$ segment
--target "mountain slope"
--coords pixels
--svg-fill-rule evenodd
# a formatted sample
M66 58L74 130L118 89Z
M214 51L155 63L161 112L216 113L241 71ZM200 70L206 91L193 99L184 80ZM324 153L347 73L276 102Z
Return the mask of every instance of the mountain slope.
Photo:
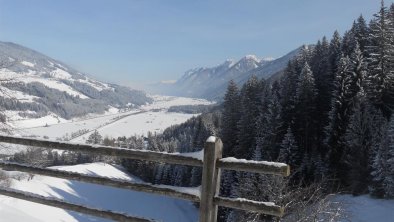
M174 83L161 83L152 85L148 88L153 92L179 96L196 97L209 99L220 100L223 96L227 87L228 82L232 79L236 81L240 85L244 84L253 74L260 78L268 78L284 70L289 60L299 53L300 48L292 51L284 56L277 59L259 59L253 55L247 55L236 62L228 60L217 66L209 68L200 68L189 70L178 80Z
M40 53L22 46L12 43L4 42L0 42L0 105L7 115L8 119L33 118L37 118L47 116L68 119L92 113L103 113L114 107L117 108L123 108L142 105L152 101L145 93L117 85L104 83L93 79L62 63Z

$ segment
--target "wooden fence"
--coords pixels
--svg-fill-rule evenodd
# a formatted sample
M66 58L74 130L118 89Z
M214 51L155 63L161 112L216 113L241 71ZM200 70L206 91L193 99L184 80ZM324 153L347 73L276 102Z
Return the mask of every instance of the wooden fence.
M229 198L219 196L220 180L220 169L241 171L288 176L290 172L290 168L287 164L262 161L255 161L241 160L233 158L222 158L222 143L220 139L215 137L210 137L206 142L204 150L203 159L182 154L175 154L132 149L116 148L111 147L69 143L33 139L8 136L0 136L0 142L61 150L65 150L117 157L191 166L202 167L202 178L201 189L199 194L175 187L162 185L154 185L150 183L134 182L103 177L85 175L77 173L63 171L26 165L4 161L0 161L0 166L3 170L24 172L41 175L73 180L144 192L162 195L198 202L200 206L200 222L217 222L217 206L221 206L265 214L280 217L284 214L284 209L270 202L261 202L249 200L241 198ZM130 221L134 222L147 221L156 221L154 220L133 216L117 212L93 208L76 204L53 198L49 198L34 194L20 191L8 188L0 188L0 195L3 195L64 209L118 221Z

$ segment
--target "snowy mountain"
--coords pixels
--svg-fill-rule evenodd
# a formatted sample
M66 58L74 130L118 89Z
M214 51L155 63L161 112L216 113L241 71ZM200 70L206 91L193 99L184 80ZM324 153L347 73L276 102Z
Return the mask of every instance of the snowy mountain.
M235 62L232 60L227 60L223 63L217 66L209 68L198 68L187 71L180 79L175 82L160 83L149 86L148 89L153 92L171 95L193 97L212 99L221 99L227 87L228 82L232 79L236 81L240 85L246 82L250 76L255 75L261 78L270 78L270 77L280 73L285 67L290 59L297 55L300 49L299 48L278 59L268 58L259 59L256 55L248 55Z
M62 63L40 53L22 46L13 43L5 42L0 42L0 104L8 119L13 120L28 118L39 118L47 116L57 119L68 119L85 115L89 113L103 113L109 110L142 105L152 101L142 92L117 85L100 82Z

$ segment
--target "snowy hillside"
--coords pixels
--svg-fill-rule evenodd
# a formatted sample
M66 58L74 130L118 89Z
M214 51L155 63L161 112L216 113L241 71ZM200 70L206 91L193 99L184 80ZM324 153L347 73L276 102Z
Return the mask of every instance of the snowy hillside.
M89 113L103 113L113 107L120 108L125 108L142 105L152 101L142 92L130 89L113 84L109 84L98 81L62 63L35 51L13 43L4 42L0 42L0 103L3 109L7 110L6 115L8 120L12 121L15 120L33 118L50 118L60 122L64 119L85 115Z
M16 172L12 172L13 177L12 182L12 188L37 194L62 199L71 202L128 213L128 214L171 222L194 222L198 220L198 209L190 202L170 198L162 196L149 194L85 183L36 175L31 179L26 175ZM109 221L99 218L93 217L42 205L8 197L0 196L0 222L20 222L24 221L35 222L63 222L86 221ZM132 181L139 181L140 179L126 173L120 167L102 163L93 163L71 166L64 166L54 167L55 169L69 171L91 175L108 177Z

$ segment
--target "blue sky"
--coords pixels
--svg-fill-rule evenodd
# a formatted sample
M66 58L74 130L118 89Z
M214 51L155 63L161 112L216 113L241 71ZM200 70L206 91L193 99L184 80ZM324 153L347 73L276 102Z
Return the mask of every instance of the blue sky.
M342 33L351 26L353 20L362 13L368 21L380 6L380 1L376 0L78 0L0 0L0 40L14 42L39 51L100 79L106 81L134 85L162 80L177 79L188 69L196 67L216 65L229 58L236 59L248 54L255 54L260 57L279 57L305 43L315 43L317 39L325 35L330 37L335 29ZM386 4L393 2L386 0Z

